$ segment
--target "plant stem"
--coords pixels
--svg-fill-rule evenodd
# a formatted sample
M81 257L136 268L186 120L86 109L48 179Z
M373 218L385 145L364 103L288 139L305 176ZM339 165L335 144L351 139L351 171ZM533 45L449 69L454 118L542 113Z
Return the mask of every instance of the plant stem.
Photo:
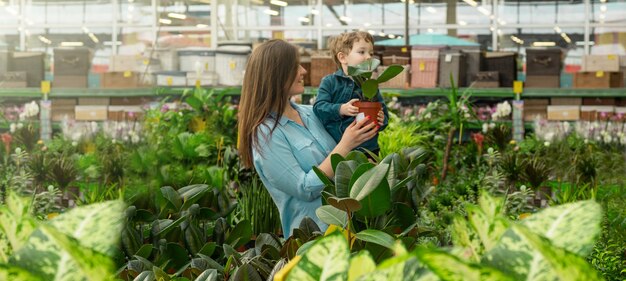
M454 132L455 130L453 126L449 131L448 134L446 147L444 156L443 161L442 173L441 177L441 181L442 183L445 179L447 174L448 165L453 139Z

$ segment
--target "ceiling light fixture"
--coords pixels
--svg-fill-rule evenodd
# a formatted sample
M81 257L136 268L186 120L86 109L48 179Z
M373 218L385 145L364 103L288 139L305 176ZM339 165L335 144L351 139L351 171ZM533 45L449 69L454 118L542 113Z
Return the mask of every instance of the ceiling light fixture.
M52 43L51 40L50 40L47 38L41 35L39 35L38 38L40 41L46 44L50 45Z
M278 16L279 14L279 12L274 10L268 9L263 11L265 12L263 13L265 13L272 16Z
M89 33L88 35L93 42L97 44L98 43L100 42L98 38L96 37L94 33Z
M572 42L570 37L565 33L563 33L565 32L561 33L561 36L568 44Z
M196 27L199 28L205 28L209 27L209 25L203 24L197 24Z
M339 19L344 22L348 23L352 21L352 18L345 16L341 16Z
M310 21L310 19L306 17L300 17L297 19L301 22L305 23L309 23Z
M431 7L427 7L426 10L428 12L432 14L438 13L437 12L437 10L435 8Z
M183 20L187 18L187 16L183 14L177 13L168 13L168 17L173 18L179 19Z
M160 18L159 21L159 23L166 24L168 25L172 23L173 22L169 19Z
M491 12L487 10L487 9L481 6L482 7L478 7L477 10L481 13L487 16L490 16L491 14Z
M466 26L467 24L467 22L461 20L461 21L458 22L458 24L462 26Z
M310 13L314 15L318 15L319 13L319 11L315 9L311 9Z
M559 28L561 27L555 26L554 29L556 33L560 33L563 31Z
M551 47L556 46L556 43L554 42L534 42L531 44L535 47Z
M271 0L270 3L271 4L283 7L285 7L289 4L288 3L283 1L277 0Z
M476 1L472 0L463 0L464 2L473 7L477 7L478 3Z
M84 43L82 42L77 42L67 41L65 42L61 42L60 46L61 45L63 47L80 47L84 45Z

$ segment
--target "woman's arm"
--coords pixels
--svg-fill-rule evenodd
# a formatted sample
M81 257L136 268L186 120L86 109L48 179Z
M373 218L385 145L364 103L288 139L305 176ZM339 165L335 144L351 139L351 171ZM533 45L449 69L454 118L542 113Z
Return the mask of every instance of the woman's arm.
M334 177L334 172L331 163L331 155L338 154L345 157L348 153L361 144L375 136L378 131L376 128L376 121L366 125L367 117L358 122L354 122L347 127L340 141L337 145L318 167L322 171L330 178Z

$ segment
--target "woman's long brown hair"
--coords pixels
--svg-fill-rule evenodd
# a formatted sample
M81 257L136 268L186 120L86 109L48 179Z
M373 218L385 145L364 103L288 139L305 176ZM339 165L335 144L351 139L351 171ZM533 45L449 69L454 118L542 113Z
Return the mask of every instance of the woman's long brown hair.
M238 146L241 162L244 166L249 168L253 166L252 151L254 146L260 152L262 147L259 143L258 130L263 121L274 111L276 120L270 131L270 135L276 127L289 101L289 90L296 78L299 65L299 57L297 48L293 45L281 40L271 40L256 47L253 51L246 67L239 106L238 126L239 142ZM268 135L263 137L267 139Z

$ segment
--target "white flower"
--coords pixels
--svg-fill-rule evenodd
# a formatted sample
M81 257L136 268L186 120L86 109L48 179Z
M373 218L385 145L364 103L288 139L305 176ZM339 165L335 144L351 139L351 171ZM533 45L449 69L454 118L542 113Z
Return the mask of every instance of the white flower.
M15 150L15 154L21 154L22 151L21 148L17 147Z
M487 133L489 128L489 124L485 123L483 123L482 127L482 131L483 133Z
M489 147L487 151L489 155L490 154L493 154L494 153L494 149L491 147Z
M75 147L76 147L78 143L75 141L74 141L70 144Z
M490 129L494 129L496 126L496 124L494 123L490 123L489 126Z
M544 146L549 147L550 146L550 142L549 141L545 141L547 142L544 142Z
M131 142L135 144L139 142L140 140L139 136L137 134L133 134L131 137Z
M15 123L11 123L10 128L10 133L15 133L16 129L17 129L17 125Z

